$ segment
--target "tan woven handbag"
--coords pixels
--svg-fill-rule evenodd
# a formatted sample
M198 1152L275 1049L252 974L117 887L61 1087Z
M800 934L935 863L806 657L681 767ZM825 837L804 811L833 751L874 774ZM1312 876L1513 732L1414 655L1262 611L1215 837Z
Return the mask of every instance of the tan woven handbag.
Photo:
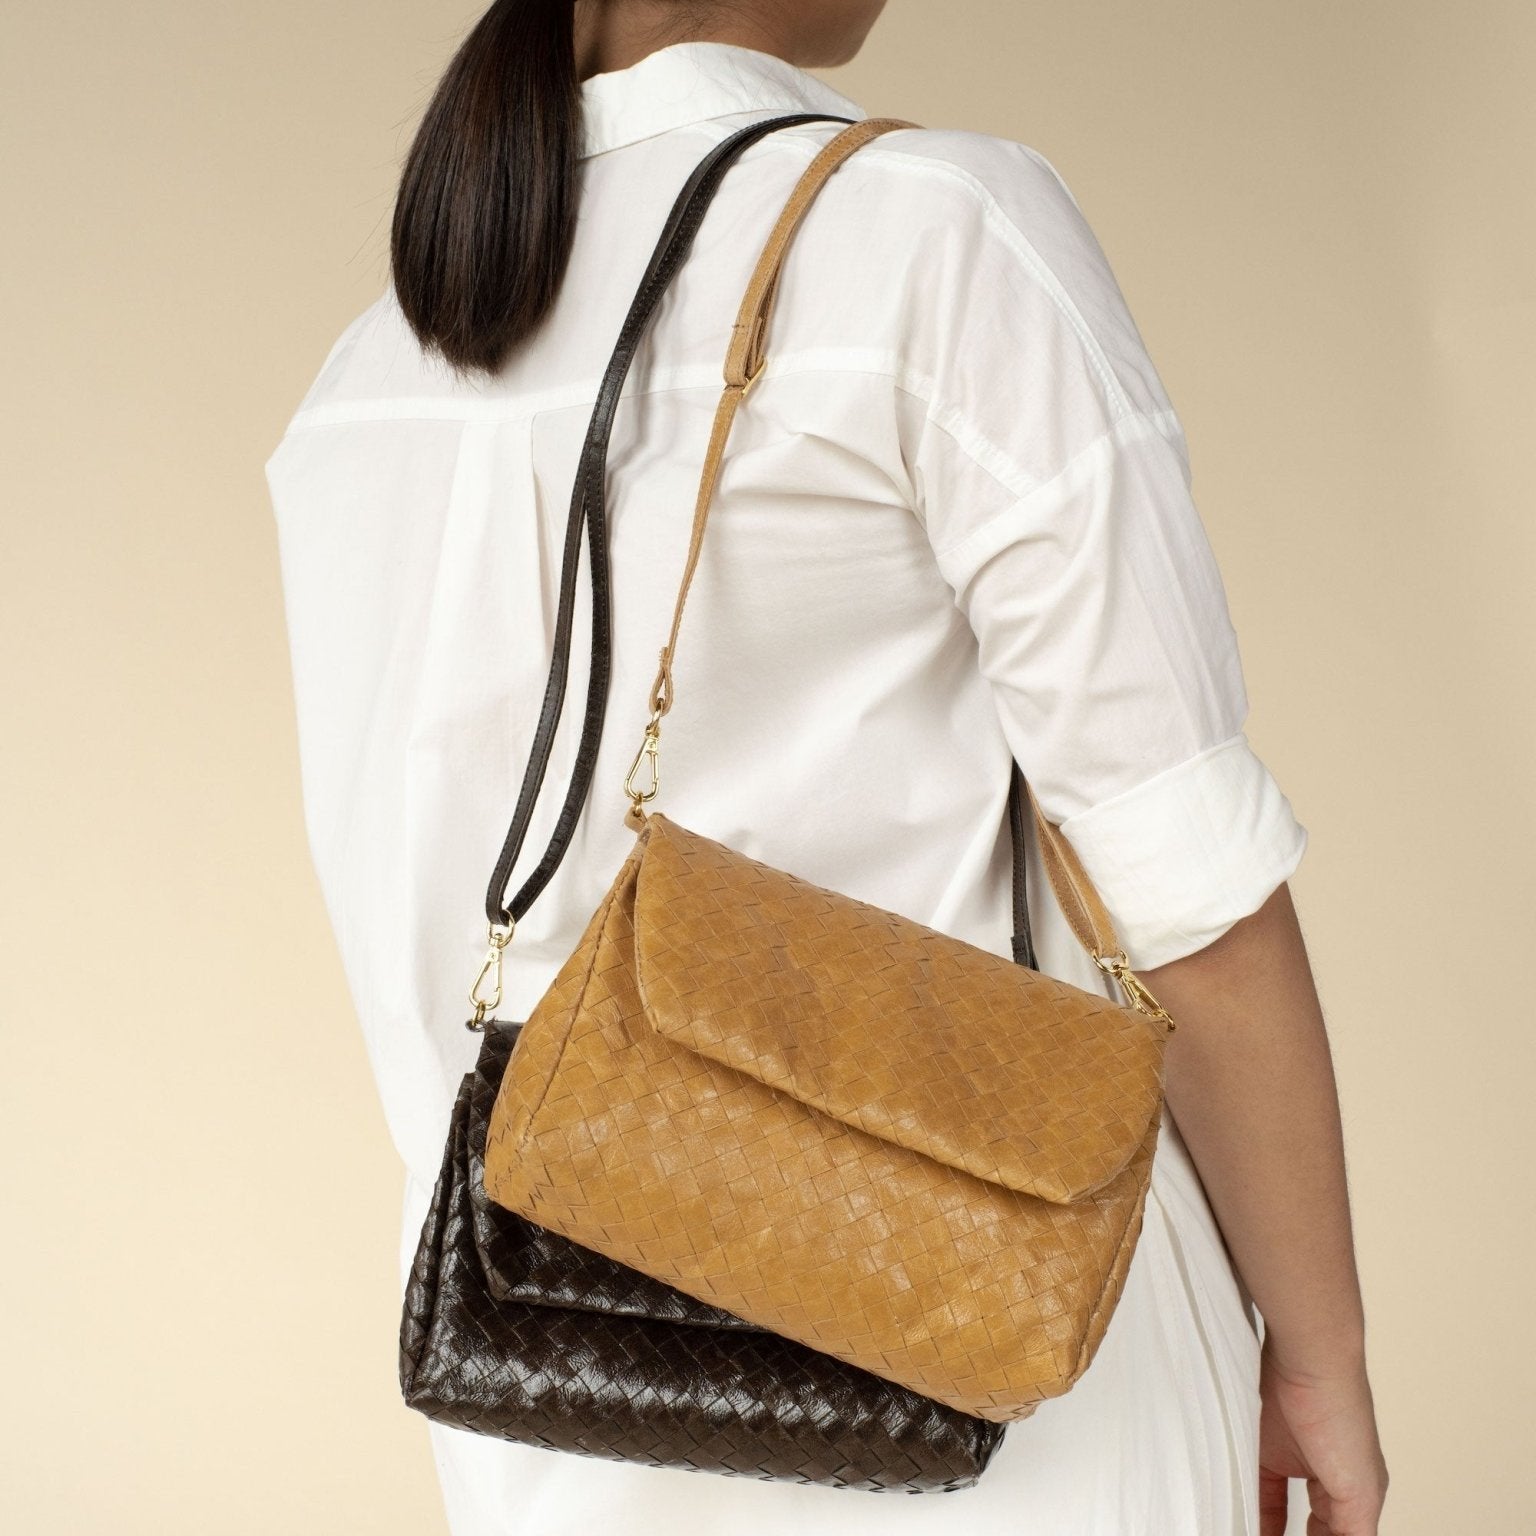
M872 118L839 133L808 167L772 231L740 309L696 505L691 544L641 748L625 782L635 843L575 950L525 1023L491 1111L484 1188L496 1204L717 1307L985 1420L1018 1421L1080 1378L1103 1336L1136 1244L1160 1121L1164 1043L1173 1023L1130 972L1107 913L1068 843L1030 800L1044 864L1073 932L1124 992L1126 1005L772 867L645 808L656 792L660 723L674 702L671 663L731 420L764 365L766 325L781 264L802 214L841 161L879 133L913 124ZM489 974L511 934L511 922L493 923Z

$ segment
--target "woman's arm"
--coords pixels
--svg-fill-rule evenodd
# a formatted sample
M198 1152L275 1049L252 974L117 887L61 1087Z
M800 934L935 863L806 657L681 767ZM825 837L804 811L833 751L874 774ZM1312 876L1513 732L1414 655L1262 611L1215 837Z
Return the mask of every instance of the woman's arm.
M1140 974L1177 1023L1166 1057L1168 1101L1239 1270L1266 1323L1262 1370L1261 1491L1264 1536L1279 1536L1285 1529L1286 1477L1306 1477L1319 1536L1375 1536L1387 1483L1365 1364L1363 1313L1353 1250L1338 1104L1326 1029L1289 887L1283 882L1258 910L1198 952Z

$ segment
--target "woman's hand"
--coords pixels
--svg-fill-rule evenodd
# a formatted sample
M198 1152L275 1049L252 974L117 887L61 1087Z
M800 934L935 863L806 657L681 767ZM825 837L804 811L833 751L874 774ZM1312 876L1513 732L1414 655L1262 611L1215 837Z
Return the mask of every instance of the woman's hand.
M1275 1360L1268 1338L1261 1355L1260 1503L1262 1536L1282 1536L1286 1529L1289 1478L1306 1478L1311 1512L1305 1536L1377 1536L1388 1477L1375 1421L1372 1394L1363 1364L1334 1376L1304 1378L1288 1374Z

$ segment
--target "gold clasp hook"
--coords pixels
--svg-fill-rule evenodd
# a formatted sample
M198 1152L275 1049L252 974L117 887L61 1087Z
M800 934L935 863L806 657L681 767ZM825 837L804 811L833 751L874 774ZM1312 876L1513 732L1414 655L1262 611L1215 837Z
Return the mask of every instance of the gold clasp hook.
M624 790L631 800L631 814L638 815L642 804L654 798L659 789L659 736L661 711L653 711L645 730L641 745L624 780ZM650 781L648 787L641 789L633 782L643 763L646 767Z
M473 1031L483 1030L486 1015L500 1004L502 993L502 954L513 935L515 924L509 921L506 925L488 924L488 951L468 996L475 1009L474 1019L466 1021L466 1028ZM490 988L482 992L488 982Z
M1130 968L1127 957L1122 950L1106 957L1095 949L1093 959L1100 969L1114 978L1124 992L1129 1006L1147 1017L1164 1022L1169 1033L1175 1028L1172 1018Z

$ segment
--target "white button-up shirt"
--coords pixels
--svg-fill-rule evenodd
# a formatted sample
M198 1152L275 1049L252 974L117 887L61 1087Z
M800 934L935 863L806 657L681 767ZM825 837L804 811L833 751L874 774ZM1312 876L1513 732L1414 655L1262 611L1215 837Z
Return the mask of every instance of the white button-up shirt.
M1005 954L1011 929L1006 794L1010 756L1083 858L1137 966L1154 966L1203 947L1260 904L1302 858L1306 833L1243 733L1248 702L1221 579L1193 500L1184 432L1098 243L1057 171L1030 147L973 132L900 130L861 149L827 184L796 235L771 316L768 371L737 415L680 638L657 809L762 860ZM746 121L787 111L866 112L810 75L754 49L681 43L585 84L580 227L557 307L498 376L466 385L420 350L387 291L339 336L265 467L280 538L309 841L395 1142L410 1172L403 1258L439 1161L450 1104L479 1040L462 1028L485 937L482 902L531 744L549 661L561 540L577 451L621 320L675 194L709 148ZM524 1018L571 949L631 844L622 792L686 553L692 504L732 319L763 238L800 171L840 124L816 123L769 134L731 169L629 375L609 454L615 668L595 782L570 852L508 948L504 1018ZM631 1486L636 1505L609 1508L627 1536L675 1531L702 1492L644 1468L603 1468L500 1442L474 1447L523 1490L498 1531L591 1533L599 1515L584 1489ZM972 1494L900 1503L820 1490L768 1491L716 1477L710 1536L786 1528L733 1512L790 1507L850 1511L876 1507L919 1531L1032 1532L1047 1526L978 1523ZM568 711L513 890L546 845L579 733L588 627L580 601ZM1060 921L1032 848L1029 888L1042 969L1107 991ZM539 1517L520 1518L532 1477L548 1494ZM1205 1212L1215 1282L1232 1284ZM1241 1528L1184 1524L1172 1505L1161 1532Z

